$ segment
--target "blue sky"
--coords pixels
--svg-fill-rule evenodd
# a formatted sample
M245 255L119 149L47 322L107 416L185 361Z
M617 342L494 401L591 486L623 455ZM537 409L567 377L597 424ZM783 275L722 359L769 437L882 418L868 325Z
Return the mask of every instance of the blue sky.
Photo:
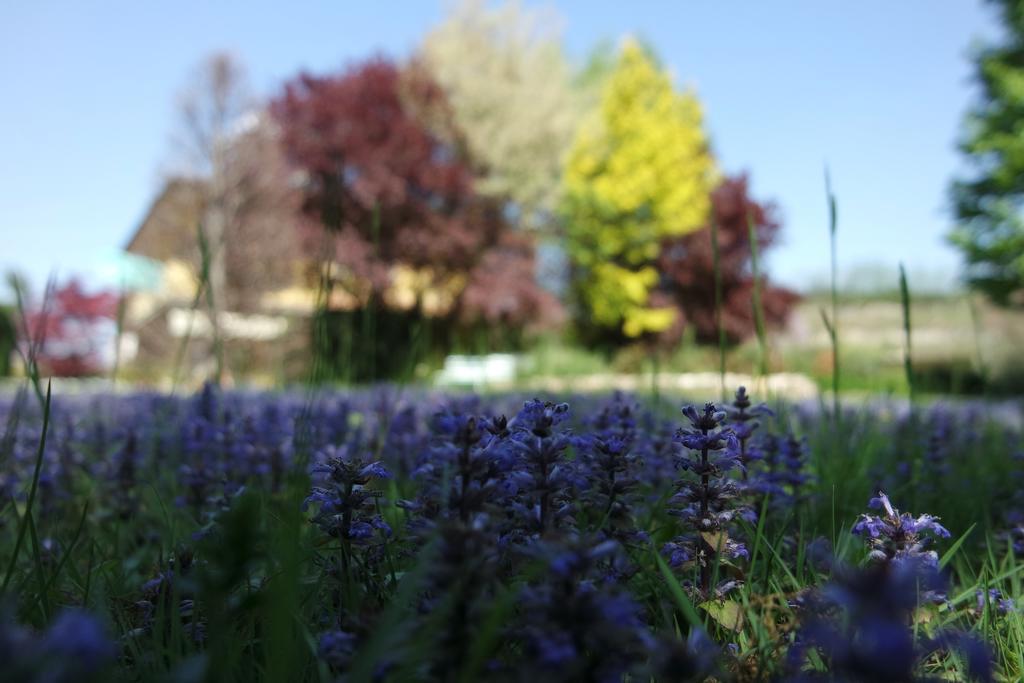
M617 2L566 0L556 2L570 54L581 59L598 40L639 33L654 46L681 86L693 86L703 103L714 150L724 171L750 171L756 196L777 200L784 218L784 242L768 260L774 278L801 287L827 273L827 233L822 171L827 162L839 200L841 265L848 270L868 263L894 267L901 260L919 281L951 282L956 276L959 258L942 240L950 225L945 192L950 179L964 166L955 149L961 118L974 97L968 54L975 41L998 35L993 12L979 0L826 2L812 0L763 3L735 0ZM39 285L50 271L110 277L106 265L126 241L158 189L169 159L175 94L197 62L212 50L229 49L245 62L255 88L269 95L298 70L329 71L376 52L407 56L431 26L442 19L446 5L434 0L269 3L255 0L78 3L42 1L4 4L0 12L0 132L0 272L15 268Z

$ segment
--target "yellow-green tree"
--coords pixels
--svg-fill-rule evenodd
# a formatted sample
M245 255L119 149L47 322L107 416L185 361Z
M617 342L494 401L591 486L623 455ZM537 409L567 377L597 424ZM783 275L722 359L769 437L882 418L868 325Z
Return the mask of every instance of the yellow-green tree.
M670 77L638 42L627 40L604 87L599 107L583 122L567 157L563 181L562 211L567 230L568 252L573 272L573 284L584 328L595 327L633 338L669 329L675 320L675 308L653 304L650 296L660 277L654 265L662 240L696 230L706 223L716 171L703 128L701 108L693 93L675 91Z

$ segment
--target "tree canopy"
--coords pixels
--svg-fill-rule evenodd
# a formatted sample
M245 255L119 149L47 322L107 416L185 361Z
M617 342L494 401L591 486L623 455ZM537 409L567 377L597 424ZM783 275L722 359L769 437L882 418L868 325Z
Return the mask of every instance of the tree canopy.
M541 10L527 9L513 2L489 9L481 0L464 0L424 40L422 51L425 64L447 94L456 123L465 136L480 194L510 199L522 225L530 229L542 230L552 228L562 162L580 117L580 105L571 85L571 70L562 50L554 18Z
M1024 137L1020 134L1024 121L1024 3L1020 0L989 0L997 6L1005 31L1004 41L979 50L976 56L976 79L981 91L981 99L965 119L965 134L960 146L975 168L973 177L957 180L951 188L957 224L949 238L963 253L966 263L966 274L968 283L1001 304L1024 305L1024 218L1021 210L1024 205Z
M698 231L663 240L657 266L662 275L658 293L662 300L674 305L678 313L675 326L664 335L669 343L678 340L680 333L689 328L698 342L717 343L719 317L716 313L715 274L715 258L710 227L711 221L716 225L718 244L718 267L721 291L720 321L727 343L737 343L755 333L753 302L754 282L749 228L753 226L759 250L762 254L777 242L781 223L777 207L769 202L760 202L750 197L748 177L743 175L724 178L711 194L712 207L708 224ZM795 293L770 284L762 273L759 281L762 307L766 324L782 326L798 297Z
M73 279L47 292L46 299L38 306L27 312L25 319L26 329L22 330L22 345L34 347L35 360L43 374L64 377L81 377L101 374L104 364L103 347L110 337L104 334L104 325L111 325L117 313L118 297L110 291L88 294L77 279ZM31 355L26 349L26 356Z
M442 319L462 327L483 326L516 330L546 319L559 306L552 296L540 290L533 277L534 257L533 245L511 233L502 200L477 194L468 151L443 90L418 62L402 65L380 58L355 65L341 73L324 76L302 74L286 84L282 93L271 105L286 156L302 175L301 206L313 231L311 245L329 245L328 257L333 263L330 308L337 311L379 311L372 314L382 324L382 313L392 317L396 336L410 335L409 322L420 318ZM378 345L386 353L387 343Z
M660 279L655 264L662 240L699 229L707 220L716 171L703 128L701 108L694 94L676 92L669 74L659 67L652 55L634 40L626 41L604 88L599 107L582 123L569 154L563 178L563 210L577 302L587 323L631 338L667 330L677 317L673 307L653 305L649 297Z
M282 142L289 158L306 173L303 207L307 215L338 236L336 256L342 264L377 284L388 274L376 271L398 261L414 266L433 266L445 269L461 269L472 265L480 249L492 240L500 225L492 205L479 201L473 190L472 174L458 148L456 134L442 89L421 70L403 71L394 63L378 57L339 74L320 76L302 74L285 85L283 93L271 106L280 125Z

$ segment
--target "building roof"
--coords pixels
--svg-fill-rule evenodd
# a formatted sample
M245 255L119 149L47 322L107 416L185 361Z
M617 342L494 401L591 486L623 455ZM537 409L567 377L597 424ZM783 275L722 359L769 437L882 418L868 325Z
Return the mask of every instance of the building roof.
M197 179L174 178L167 181L159 195L155 198L141 223L125 247L128 252L162 262L175 258L191 262L197 257L197 233L204 209L205 182Z

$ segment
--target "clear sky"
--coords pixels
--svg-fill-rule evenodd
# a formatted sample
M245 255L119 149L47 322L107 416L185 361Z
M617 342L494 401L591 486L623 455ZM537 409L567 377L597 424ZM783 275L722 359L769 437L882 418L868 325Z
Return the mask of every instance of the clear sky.
M680 85L694 86L705 107L706 122L720 165L728 172L750 170L756 196L776 199L784 218L784 242L769 259L773 277L801 287L827 273L828 248L822 169L827 162L840 203L840 263L849 269L866 264L894 266L902 259L913 274L952 281L960 261L942 239L951 225L945 194L950 179L963 166L955 148L962 116L975 95L968 56L974 41L998 35L992 9L975 0L868 0L857 2L713 0L663 1L562 0L556 3L570 54L580 60L597 41L634 32L651 42ZM175 95L194 66L209 52L226 48L242 59L257 90L270 95L297 70L328 71L377 52L403 57L414 50L423 34L444 16L445 5L435 0L345 0L273 3L256 0L105 1L92 3L43 1L2 3L0 16L0 270L17 269L39 285L50 271L110 276L104 266L127 240L156 192L169 159Z

